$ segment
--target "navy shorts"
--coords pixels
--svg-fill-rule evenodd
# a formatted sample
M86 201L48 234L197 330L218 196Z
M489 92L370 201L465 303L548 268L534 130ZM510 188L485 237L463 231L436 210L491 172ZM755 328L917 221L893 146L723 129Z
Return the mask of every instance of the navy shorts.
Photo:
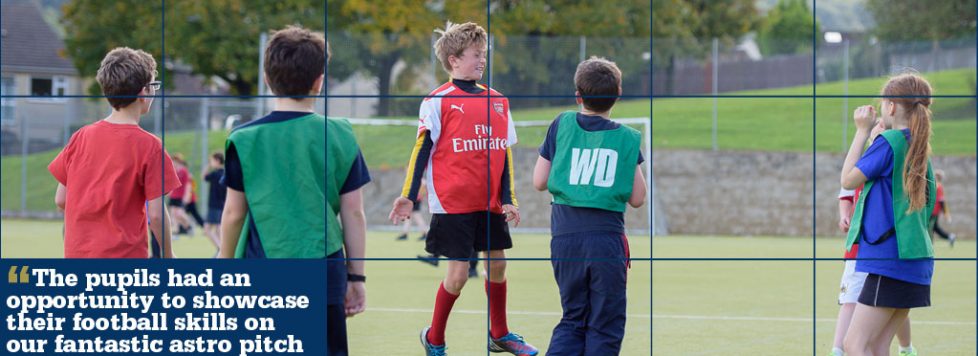
M209 224L220 225L223 212L223 208L209 208L205 222Z
M343 251L342 249L327 256L326 268L327 278L326 305L344 304L347 285L347 273L346 262Z
M346 356L348 352L345 308L344 304L347 285L347 271L345 258L342 250L327 256L327 289L326 293L327 315L327 355Z

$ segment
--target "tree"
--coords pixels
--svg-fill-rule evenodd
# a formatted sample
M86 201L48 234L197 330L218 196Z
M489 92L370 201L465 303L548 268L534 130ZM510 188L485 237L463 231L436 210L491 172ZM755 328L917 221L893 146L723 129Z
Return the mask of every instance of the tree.
M762 53L768 55L803 53L812 50L812 41L814 33L820 33L818 24L809 8L804 0L780 0L776 6L769 11L758 32L758 43Z
M573 71L580 60L580 37L586 37L586 56L599 55L615 61L625 74L622 87L627 94L640 94L647 82L649 67L648 59L642 56L649 51L650 22L648 1L638 0L614 1L526 0L494 2L492 31L495 38L495 54L493 58L493 82L505 93L523 94L573 95ZM556 105L573 103L568 98L528 98L520 99L523 105L543 104ZM601 14L600 20L595 20L594 14Z
M940 54L941 41L960 39L967 39L970 43L976 37L976 0L956 0L923 2L910 0L868 0L867 5L877 24L873 32L884 42L906 42L903 46L915 47L922 50L929 43L933 58L938 58ZM881 53L882 57L888 57L896 48L892 46L885 46ZM933 68L918 68L924 70L935 70ZM972 82L972 93L976 92Z
M717 38L721 41L730 44L738 40L745 34L755 29L761 20L754 0L727 0L723 1L699 0L687 0L692 13L693 22L691 27L691 31L694 37L703 40Z
M121 0L109 3L100 1L77 1L66 4L63 9L64 14L63 21L66 29L65 50L81 74L94 76L105 54L113 48L123 46L140 48L152 54L159 62L162 57L161 33L158 29L162 28L161 2L145 3L138 0ZM94 96L101 93L95 84L88 89Z
M229 83L234 93L241 95L255 94L259 76L259 58L263 55L259 50L259 39L261 34L290 25L299 25L314 31L325 31L322 1L312 0L266 1L262 0L210 0L206 1L167 1L166 47L168 55L192 66L194 72L208 77L215 76Z
M976 29L976 0L927 1L911 0L867 0L867 7L873 15L877 24L873 32L883 40L894 41L937 41L963 37L974 38Z
M690 56L700 56L710 50L710 43L714 37L726 45L732 44L757 27L760 18L753 0L727 0L721 1L699 0L662 0L653 2L653 22L652 35L656 42L653 49L653 57L657 68L663 68L665 72L665 85L664 92L672 94L675 80L673 73L677 59Z
M324 31L324 8L319 0L283 0L279 1L241 0L169 1L164 15L161 3L132 0L121 0L108 3L96 0L77 0L65 4L63 20L66 30L66 49L81 73L95 73L105 53L118 45L143 49L153 54L160 64L160 71L169 70L163 63L163 31L165 31L166 60L188 64L194 73L209 77L216 77L228 82L233 93L240 95L255 95L258 77L259 47L258 39L261 33L295 24L317 31ZM97 87L89 90L97 93ZM164 29L163 14L166 20Z

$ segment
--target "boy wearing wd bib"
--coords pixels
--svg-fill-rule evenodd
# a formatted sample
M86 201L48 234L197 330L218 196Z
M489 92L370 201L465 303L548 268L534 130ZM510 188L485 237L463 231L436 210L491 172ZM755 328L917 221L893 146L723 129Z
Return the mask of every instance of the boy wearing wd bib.
M551 226L552 263L561 298L563 317L554 329L547 355L610 355L619 353L624 333L626 310L625 290L628 261L628 246L624 228L624 212L627 204L637 208L643 205L646 192L640 165L644 160L640 151L642 135L636 130L609 120L610 111L621 92L621 72L614 63L604 59L594 57L579 64L575 76L577 103L583 105L582 112L563 112L550 126L534 170L533 184L538 191L548 190L553 196Z
M930 306L930 286L934 267L932 246L928 234L928 219L935 203L935 189L929 154L931 87L927 81L913 73L893 77L884 87L880 115L887 130L878 136L863 155L862 149L877 118L875 108L868 106L859 107L854 115L857 132L844 163L841 179L842 186L849 190L866 183L857 202L848 235L847 250L859 240L856 271L868 273L844 342L846 355L887 355L897 329L907 321L910 308Z

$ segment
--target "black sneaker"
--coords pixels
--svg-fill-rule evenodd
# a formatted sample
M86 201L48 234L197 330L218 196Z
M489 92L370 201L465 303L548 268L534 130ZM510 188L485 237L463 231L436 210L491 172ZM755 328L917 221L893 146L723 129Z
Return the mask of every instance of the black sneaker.
M419 236L418 241L425 241L427 237L426 233L424 233Z
M400 234L396 239L396 241L400 241L407 240L408 237L407 234Z
M470 268L468 271L468 278L475 278L479 277L479 274L476 268Z
M417 258L421 262L429 264L435 267L439 266L439 260L437 255L418 255Z

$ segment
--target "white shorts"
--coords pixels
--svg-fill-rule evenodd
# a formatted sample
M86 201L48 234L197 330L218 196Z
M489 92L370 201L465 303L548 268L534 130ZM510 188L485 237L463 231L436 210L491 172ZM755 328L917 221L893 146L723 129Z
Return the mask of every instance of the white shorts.
M844 272L841 279L840 291L838 299L839 304L857 303L867 276L867 272L855 272L856 260L846 260L845 265Z

